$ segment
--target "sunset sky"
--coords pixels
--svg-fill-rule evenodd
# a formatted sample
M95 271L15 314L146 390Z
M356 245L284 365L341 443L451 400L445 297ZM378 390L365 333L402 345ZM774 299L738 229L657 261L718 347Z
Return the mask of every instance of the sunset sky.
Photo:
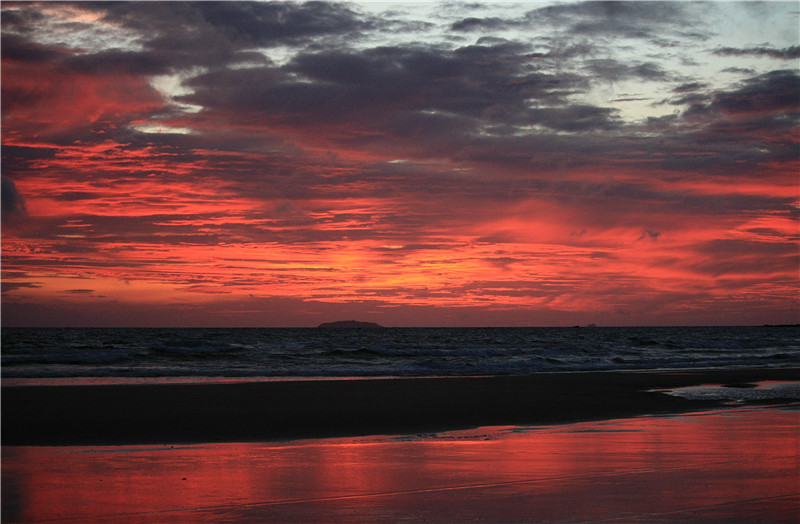
M800 40L797 2L739 3L236 3L2 3L2 325L9 326L306 326L352 318L394 326L501 326L772 324L800 322L798 271Z

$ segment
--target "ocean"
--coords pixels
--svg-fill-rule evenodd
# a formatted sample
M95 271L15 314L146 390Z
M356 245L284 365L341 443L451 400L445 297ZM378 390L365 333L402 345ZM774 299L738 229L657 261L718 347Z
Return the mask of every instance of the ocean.
M607 370L676 370L710 368L767 368L800 366L800 326L766 326L762 327L592 327L570 328L398 328L358 329L282 328L47 328L3 328L1 376L5 384L229 381L322 378L513 375L543 372L573 372Z

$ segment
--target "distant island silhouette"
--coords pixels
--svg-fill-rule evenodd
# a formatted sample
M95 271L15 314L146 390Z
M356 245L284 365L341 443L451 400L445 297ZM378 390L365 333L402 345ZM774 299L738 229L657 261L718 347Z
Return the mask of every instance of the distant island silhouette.
M352 320L345 321L339 321L323 323L318 326L318 328L323 328L328 329L335 328L333 329L342 328L381 328L385 327L376 323L368 322L364 322Z

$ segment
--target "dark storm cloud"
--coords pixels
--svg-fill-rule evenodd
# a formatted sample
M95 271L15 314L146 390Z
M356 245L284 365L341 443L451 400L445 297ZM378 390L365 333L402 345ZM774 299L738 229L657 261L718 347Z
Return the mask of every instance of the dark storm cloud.
M392 116L383 127L384 131L390 135L402 139L433 140L440 140L442 136L448 135L453 138L478 132L480 123L477 119L455 114L431 113L420 111L407 111Z
M1 41L3 59L27 62L49 62L63 57L68 53L64 50L38 44L21 35L11 34L3 34ZM6 17L4 12L3 17Z
M284 67L218 71L199 76L189 83L196 91L179 100L205 107L208 111L222 110L231 118L276 121L302 126L345 123L350 126L380 127L388 122L389 127L404 127L394 118L403 113L400 121L409 122L409 112L441 112L449 116L437 115L439 124L453 115L493 122L529 124L538 122L536 113L527 110L528 100L535 100L546 105L562 102L564 95L585 89L585 78L569 73L557 75L538 71L525 55L526 46L505 43L492 46L467 46L452 51L433 48L401 46L376 48L358 52L336 50L317 53L301 53Z
M78 55L63 61L63 66L77 73L88 74L117 74L122 73L134 75L155 75L169 73L174 63L157 53L128 52L117 50L112 50L104 52Z
M268 47L285 44L305 44L315 37L353 36L372 27L375 23L345 4L322 2L295 3L290 2L122 2L115 4L96 3L89 6L103 13L105 20L139 32L148 54L156 57L159 62L170 63L174 68L197 66L224 66L236 61L259 60L259 54L241 52L258 47Z
M219 66L252 57L251 66L261 61L262 66L239 69L214 68L187 83L196 91L178 100L203 106L202 116L221 117L240 125L277 123L301 127L348 124L352 132L338 134L345 143L374 139L374 133L407 138L436 135L432 130L462 137L482 130L499 136L517 133L518 126L542 125L554 130L574 132L615 129L618 125L613 109L566 102L568 96L588 90L591 81L633 78L662 81L671 78L671 74L652 62L628 64L611 59L590 61L585 72L575 68L559 71L548 69L539 61L556 58L564 60L593 53L593 45L574 41L553 42L545 54L524 43L496 40L487 45L474 45L453 49L408 44L355 51L333 47L317 52L301 52L282 68L271 65L261 56L240 54L247 48L291 42L302 44L321 36L354 35L377 26L378 22L342 4L246 3L163 3L79 4L104 13L104 19L141 32L144 51L112 50L62 59L66 67L86 73L156 74L201 65ZM514 24L545 18L569 25L589 16L641 25L658 18L669 23L677 14L676 7L657 3L647 10L623 4L563 6L532 11Z
M710 85L703 82L690 82L688 83L684 83L672 90L672 92L679 93L693 92L705 89Z
M144 49L137 51L110 49L97 53L74 54L67 66L85 73L115 71L148 75L179 71L199 66L222 67L237 63L259 63L267 60L253 48L289 44L307 45L315 38L347 36L351 38L382 23L355 11L346 4L319 2L298 3L294 2L81 2L74 4L76 8L97 12L104 22L138 33L137 41ZM29 41L27 37L35 34L33 29L45 19L35 5L20 5L3 13L3 58L33 61L55 60L67 51L56 46L48 47ZM89 25L71 21L71 25L76 30ZM59 5L66 8L72 4L66 2ZM62 29L69 24L62 23Z
M359 53L326 52L300 55L293 61L291 68L294 72L325 82L332 82L342 85L379 85L392 89L394 83L400 83L399 89L412 90L420 84L462 76L468 73L467 66L474 62L469 58L462 60L448 53L422 48L382 47Z
M537 115L536 122L555 130L568 131L582 131L605 130L621 127L621 122L615 118L616 110L609 108L575 104L561 108L552 108L532 111L532 114Z
M670 163L702 163L706 172L718 172L728 168L732 174L762 164L778 161L792 161L796 156L796 146L791 137L800 119L800 73L789 70L778 70L748 78L729 89L704 94L700 92L677 99L674 103L687 103L688 107L681 116L682 121L694 126L703 126L686 145L689 151L715 151L720 155L716 158L674 159Z
M722 72L730 73L734 74L747 75L751 76L757 73L756 69L751 68L733 67L727 67L722 70Z
M286 67L272 67L264 56L253 52L252 47L285 44L309 45L313 38L347 36L351 38L389 23L365 15L344 4L321 3L191 2L129 2L121 3L82 3L77 6L101 13L105 21L139 32L144 51L111 50L61 58L65 68L85 73L122 73L152 75L204 65L213 70L188 82L196 91L180 100L204 106L208 115L219 112L241 124L269 121L301 126L354 120L373 130L411 136L429 124L440 130L474 129L480 123L500 135L514 132L514 126L539 124L562 132L614 128L613 112L606 108L566 104L566 96L586 91L591 80L635 78L660 81L672 78L672 74L653 62L624 63L611 59L588 61L587 70L547 71L538 60L590 55L596 46L573 38L551 44L546 53L516 42L503 41L454 49L403 45L373 48L357 52L332 46L323 51L299 53ZM647 24L673 25L682 18L684 7L665 3L610 3L573 4L535 9L514 20L473 18L454 24L454 31L470 27L496 28L504 24L517 26L547 22L582 33L615 32L645 34ZM60 58L57 52L43 48L31 53L40 61ZM220 67L238 61L261 66L235 70ZM33 49L18 37L11 53ZM373 116L377 107L390 108L389 114ZM20 23L10 19L8 26L19 27ZM29 9L28 16L32 21L36 12Z
M5 277L0 285L3 294L19 289L23 289L27 288L32 289L40 288L43 286L41 284L33 282L11 282L7 281Z
M652 38L658 35L663 35L665 29L685 37L702 39L706 36L699 32L689 30L693 25L687 23L687 6L678 2L613 2L589 2L548 6L530 11L526 17L533 23L549 23L575 34L590 36L606 36L632 38Z
M697 92L671 100L672 104L690 104L685 114L686 118L714 120L722 113L743 115L752 114L758 119L766 115L774 115L779 119L796 112L800 109L800 73L790 70L777 70L746 79L728 91L718 91L714 93Z
M660 66L652 62L646 62L633 65L613 59L597 59L588 61L587 69L595 76L605 80L616 81L632 78L657 81L670 80L673 75L666 71Z
M780 49L772 47L762 46L756 47L741 48L727 47L722 47L713 50L713 54L720 56L758 56L779 59L783 59L787 60L800 58L800 46L791 46L786 48Z
M64 201L70 201L91 200L102 196L102 193L98 192L67 191L65 191L53 197L55 200Z
M514 22L496 17L478 18L470 17L451 24L451 30L456 31L488 31L500 29L506 29L512 26L520 25L519 22Z
M724 111L732 113L768 112L800 109L800 74L793 70L777 70L746 80L740 88L717 96L713 103L714 106Z
M687 23L686 6L673 2L583 2L571 4L553 5L531 10L522 16L511 18L504 18L496 16L484 17L467 17L452 23L450 29L457 32L486 32L511 29L533 29L543 26L551 26L575 37L595 37L654 38L668 28L673 34L691 38L705 39L706 35L698 31L689 31L692 25Z
M32 168L32 163L41 160L54 158L56 151L51 148L34 147L7 145L4 144L2 148L2 161L1 170L4 175L12 176L19 173L26 171ZM5 97L3 102L6 102Z
M9 33L34 34L39 24L45 22L48 17L33 3L15 2L14 9L4 9L0 20L4 37ZM3 53L5 56L5 40L3 40Z
M70 295L90 295L92 294L96 291L92 289L86 289L81 288L77 289L72 289L64 290L62 293Z
M170 64L157 54L127 51L117 49L96 53L85 53L57 45L46 46L30 40L23 31L19 34L7 33L2 35L2 49L3 59L36 64L58 64L67 69L84 74L100 74L109 72L148 75L160 74L169 71Z
M101 2L78 5L88 7L103 13L104 20L120 24L124 27L145 33L155 31L157 38L166 38L170 33L172 40L180 40L184 49L202 37L212 34L222 35L228 41L241 47L263 46L274 45L301 38L352 33L370 27L362 15L346 4L322 2L121 2L112 4ZM152 43L164 40L153 40Z
M647 126L654 132L658 132L660 136L655 152L667 155L661 163L673 169L697 169L709 174L726 172L732 174L751 171L754 166L776 161L789 161L796 153L794 142L790 137L800 118L800 73L790 70L777 70L747 78L725 89L710 90L704 83L690 82L682 84L672 90L677 96L661 102L686 107L682 114L647 120Z
M233 40L245 42L250 45L266 45L285 40L312 36L350 33L367 27L358 14L345 4L337 4L325 2L309 2L301 4L292 2L272 3L259 2L236 4L229 2L199 2L198 7L204 19L227 35L231 35Z
M0 196L2 200L2 216L4 220L24 215L25 213L25 203L14 182L5 176L1 176L2 186L0 189Z

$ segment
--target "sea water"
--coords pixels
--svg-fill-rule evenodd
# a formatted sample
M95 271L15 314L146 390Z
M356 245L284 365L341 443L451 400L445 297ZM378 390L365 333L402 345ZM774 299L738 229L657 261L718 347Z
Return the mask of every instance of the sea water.
M321 329L317 328L193 328L189 329L135 328L88 329L84 328L3 328L1 335L2 378L8 383L74 380L155 381L365 377L388 376L463 376L576 371L767 367L800 367L800 327L757 327L460 328Z

